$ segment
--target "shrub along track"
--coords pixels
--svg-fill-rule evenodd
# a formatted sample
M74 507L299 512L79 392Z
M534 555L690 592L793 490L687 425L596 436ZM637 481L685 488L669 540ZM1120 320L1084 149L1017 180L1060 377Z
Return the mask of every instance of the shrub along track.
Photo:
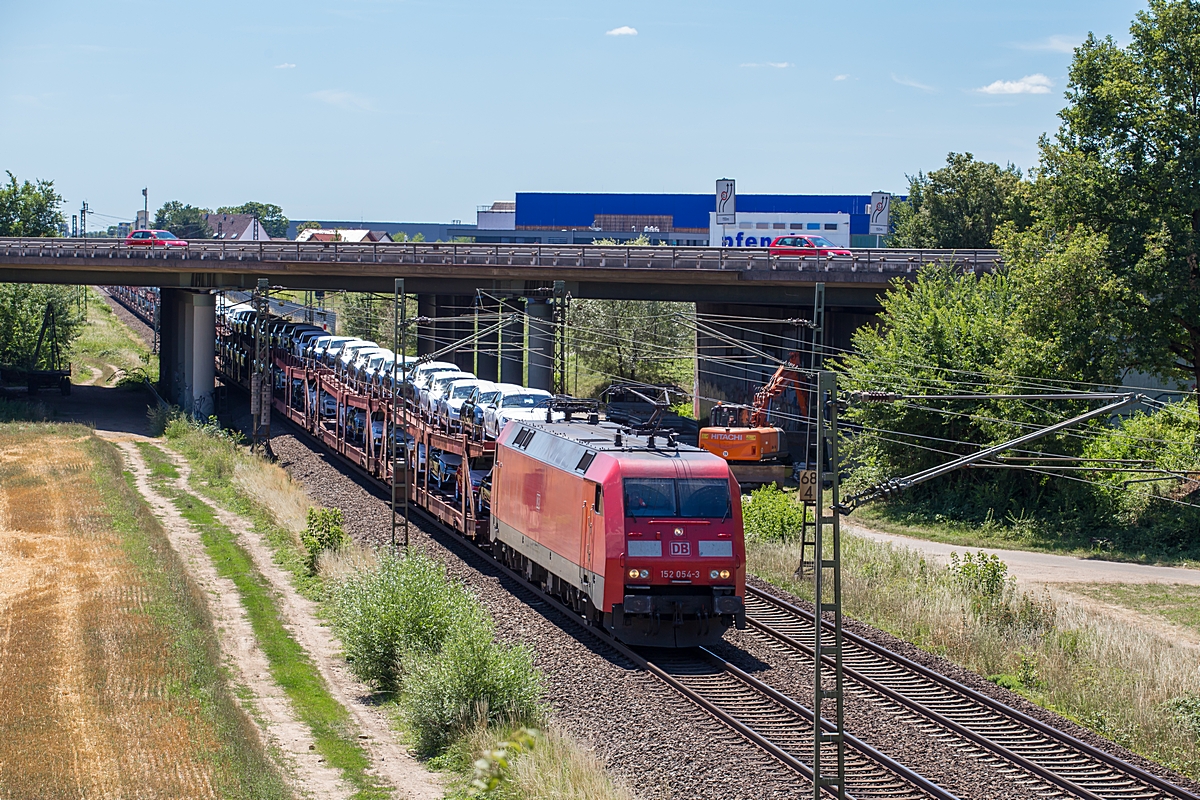
M414 517L412 545L445 562L451 575L470 585L496 618L498 638L531 646L546 677L553 722L593 745L610 771L622 776L641 796L714 797L795 797L797 780L774 759L679 696L643 670L636 661L607 643L573 635L576 620L540 597L527 601L531 587L500 572L497 563L462 539ZM986 761L961 752L961 742L932 739L915 719L881 719L874 704L851 697L847 705L848 728L872 732L871 743L963 799L1042 797L1036 786L1017 785ZM360 543L386 545L390 538L390 510L379 487L282 422L270 444L281 463L318 501L345 511L348 530ZM731 635L721 655L747 673L776 669L751 652L755 636Z

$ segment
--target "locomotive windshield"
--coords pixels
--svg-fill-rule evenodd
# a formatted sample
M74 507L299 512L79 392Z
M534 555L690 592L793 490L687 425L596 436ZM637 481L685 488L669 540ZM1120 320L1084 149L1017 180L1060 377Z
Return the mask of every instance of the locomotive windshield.
M724 479L691 478L687 479L627 478L624 482L625 507L627 516L634 517L705 518L723 518L729 515L730 497L728 481Z

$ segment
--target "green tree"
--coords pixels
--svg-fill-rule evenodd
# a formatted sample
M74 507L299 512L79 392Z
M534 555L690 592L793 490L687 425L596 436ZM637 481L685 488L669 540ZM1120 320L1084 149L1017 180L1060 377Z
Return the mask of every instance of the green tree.
M661 301L605 300L574 300L571 307L572 320L568 341L575 358L586 368L601 375L606 383L613 378L659 384L690 384L694 365L691 356L694 345L694 333L677 322L678 315L694 315L693 304ZM595 240L594 244L610 246L649 246L649 239L645 234L624 242L608 239Z
M581 365L607 379L617 378L650 383L671 383L690 382L691 354L694 343L692 331L678 322L677 315L694 313L692 304L660 301L606 300L573 300L571 308L572 321L568 341Z
M78 300L77 287L11 283L0 283L0 364L19 367L54 368L61 366L50 363L50 356L56 346L64 357L71 343L81 331L83 322L77 311ZM38 363L32 363L46 308L49 303L55 314L55 332L47 331Z
M1139 13L1131 27L1131 42L1122 49L1110 37L1100 40L1091 34L1075 53L1069 76L1068 105L1060 114L1062 123L1055 137L1043 137L1038 197L1038 214L1049 231L1062 232L1083 225L1107 236L1113 272L1130 287L1120 306L1137 335L1131 343L1131 366L1164 375L1188 375L1200 383L1200 4L1194 0L1149 0L1148 9Z
M204 239L212 237L212 230L207 224L203 215L209 211L174 200L165 203L156 213L154 224L154 228L167 230L183 239Z
M300 223L297 228L297 236L302 232L306 230L319 230L321 227L320 223L313 221L305 221L307 222Z
M34 184L27 180L19 184L12 172L7 172L8 184L0 186L0 236L23 237L58 237L65 220L59 209L64 199L54 190L53 181L39 180Z
M1028 183L1022 179L1022 172L1011 164L1003 168L994 163L977 161L971 153L950 152L943 168L909 177L908 200L895 203L893 211L895 219L893 246L919 248L986 248L991 246L994 232L1003 222L1013 222L1018 229L1028 228L1030 220Z
M237 214L251 214L257 217L260 223L270 237L274 239L282 239L286 238L290 221L283 213L283 209L279 205L261 203L250 201L237 206L225 207L218 208L216 213Z

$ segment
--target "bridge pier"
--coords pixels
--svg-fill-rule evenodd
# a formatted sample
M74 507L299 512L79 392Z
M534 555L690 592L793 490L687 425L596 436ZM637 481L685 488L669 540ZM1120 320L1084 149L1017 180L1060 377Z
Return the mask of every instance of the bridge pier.
M529 319L528 376L528 387L550 391L552 384L554 345L553 308L551 299L539 298L527 298L527 312Z
M450 340L447 344L458 343L473 336L475 332L475 320L473 312L474 297L470 295L454 295L448 297L448 306L447 313L453 318L450 327ZM461 370L474 373L475 369L475 344L454 351L448 360L456 364Z
M498 353L499 337L497 332L493 331L477 340L475 348L475 356L477 368L477 374L480 379L496 382L499 378L499 366ZM478 331L493 326L497 321L500 307L496 301L485 297L481 302L480 313L476 321Z
M524 300L520 298L511 298L503 301L501 309L505 317L505 324L501 330L500 343L500 382L522 385L524 381L524 357L525 343Z
M435 325L431 323L417 325L417 356L429 355L437 349L435 338ZM425 294L417 294L417 317L431 319L436 316L436 304L435 295Z
M196 417L205 418L215 412L214 398L215 376L215 297L206 291L162 288L160 298L160 390L164 398Z

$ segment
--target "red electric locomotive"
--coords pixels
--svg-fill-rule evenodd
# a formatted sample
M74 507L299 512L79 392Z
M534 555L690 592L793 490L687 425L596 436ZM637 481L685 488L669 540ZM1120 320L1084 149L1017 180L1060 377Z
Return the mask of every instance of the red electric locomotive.
M739 486L721 457L666 439L663 434L633 435L610 423L590 421L510 422L499 434L492 480L489 532L494 554L573 606L589 620L628 644L669 647L689 647L715 642L732 624L744 629L745 557Z

